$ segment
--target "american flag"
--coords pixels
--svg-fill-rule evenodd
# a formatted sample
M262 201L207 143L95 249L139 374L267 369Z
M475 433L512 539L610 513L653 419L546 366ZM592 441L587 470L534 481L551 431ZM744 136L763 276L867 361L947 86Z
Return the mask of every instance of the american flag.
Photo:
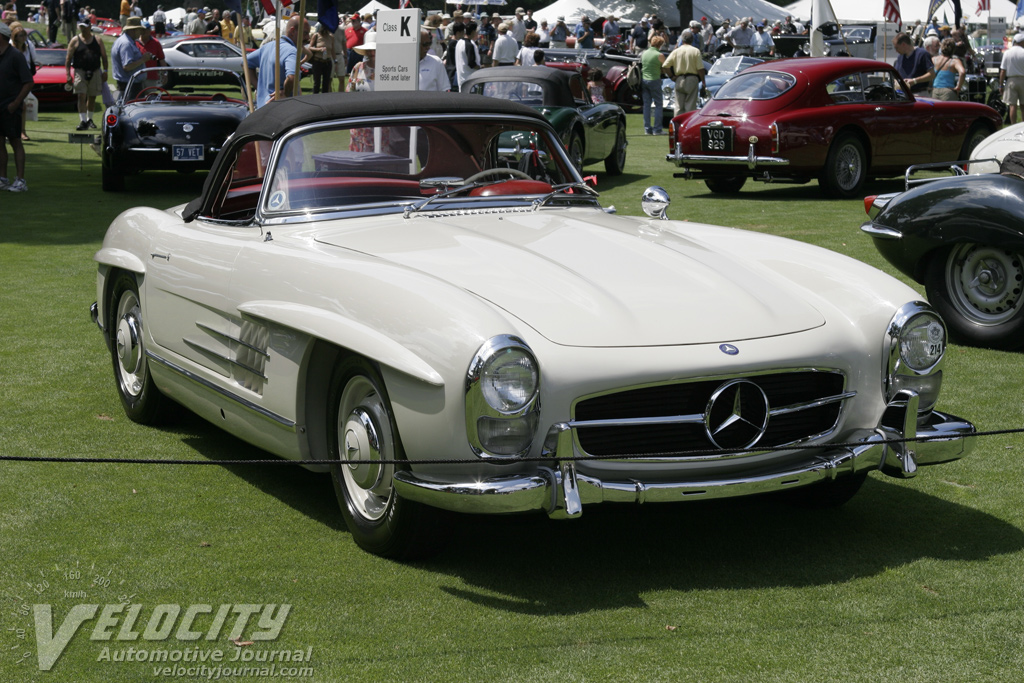
M899 0L884 0L883 15L886 20L897 24L897 28L900 28L902 23L899 2Z
M399 9L403 9L410 8L411 6L411 0L402 0L399 5Z
M988 11L991 9L991 5L990 0L979 0L978 7L976 11L976 15L980 15L984 11Z

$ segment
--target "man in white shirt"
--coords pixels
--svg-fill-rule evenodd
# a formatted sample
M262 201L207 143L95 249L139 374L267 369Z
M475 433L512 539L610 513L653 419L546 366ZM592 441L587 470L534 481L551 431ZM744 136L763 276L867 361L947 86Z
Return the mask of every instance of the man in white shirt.
M450 91L450 83L443 61L431 52L432 38L431 31L421 27L420 38L419 89L425 91L446 92Z
M999 87L1002 92L1002 101L1009 106L1009 122L1012 126L1016 121L1016 115L1019 107L1024 104L1024 32L1019 32L1013 37L1012 46L1003 53L999 73Z
M775 47L774 42L771 36L765 29L764 24L758 23L756 27L756 33L752 36L750 44L754 56L762 58L773 56Z
M728 42L733 46L733 54L750 54L752 40L755 32L750 28L748 20L744 18L740 21L738 25L727 34Z
M465 24L465 38L458 40L455 52L455 58L457 81L460 90L468 77L481 67L481 56L476 43L478 28L476 21L470 21Z
M524 20L525 13L522 7L518 7L515 12L515 16L509 24L509 31L517 43L517 47L521 47L526 35L526 28Z
M498 27L498 36L492 48L491 56L494 66L510 66L514 65L519 48L516 41L510 33L509 25L505 23L501 23Z

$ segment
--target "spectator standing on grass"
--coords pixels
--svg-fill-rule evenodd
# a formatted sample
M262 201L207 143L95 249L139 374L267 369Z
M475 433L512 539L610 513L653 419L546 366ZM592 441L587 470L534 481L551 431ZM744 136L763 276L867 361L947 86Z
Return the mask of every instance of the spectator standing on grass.
M705 79L706 75L701 54L693 45L693 33L688 29L682 33L682 45L671 53L664 61L663 68L665 72L673 76L675 80L675 115L697 109L697 101L700 90L706 86Z
M108 64L107 55L102 40L93 35L91 25L87 22L80 22L79 33L69 43L65 60L67 82L71 84L77 97L77 109L80 120L76 130L97 129L92 117L96 103L96 98L102 94L102 85L106 80L108 72Z
M898 55L894 63L894 67L914 94L926 95L929 89L935 73L931 57L923 48L915 47L909 35L901 32L894 37L894 48Z
M445 66L441 59L431 52L431 42L432 32L426 28L421 28L419 75L419 89L425 91L450 92L451 86Z
M521 66L532 66L534 63L534 54L540 44L540 37L536 32L532 32L527 33L522 49L521 47L516 55L515 64Z
M276 90L275 59L277 55L276 41L266 42L257 50L249 53L245 60L250 73L250 80L256 80L256 108L262 107L270 101L290 97L294 88L297 47L295 41L298 35L300 17L292 16L287 22L284 34L280 41L279 62L282 81L280 90ZM308 34L309 28L308 23L303 20L305 24L303 33Z
M515 16L509 21L509 31L514 39L517 41L517 47L521 47L526 35L527 30L524 19L525 12L521 6L515 10Z
M0 189L16 192L27 192L27 185L24 179L25 159L24 145L21 138L23 109L22 104L33 86L33 79L27 63L20 52L12 48L11 42L12 32L9 25L0 22L0 133L10 144L14 155L16 175L13 181L9 180L8 172L9 158L6 144L0 145Z
M594 68L589 72L587 85L591 98L594 103L601 103L605 102L605 98L604 93L605 89L604 80L604 75L601 69Z
M644 15L639 22L636 23L630 33L630 51L635 54L640 54L649 47L648 34L650 28L648 19L648 15Z
M564 16L557 16L555 26L551 29L549 41L551 48L562 49L566 48L566 42L569 34L569 30L565 22Z
M361 60L354 66L349 75L348 83L346 88L348 92L372 92L375 88L375 56L376 48L375 31L368 31L365 35L363 43L356 48L356 52L362 56Z
M458 44L465 35L465 26L459 23L453 31L452 37L447 42L447 47L442 60L445 64L446 72L448 73L452 91L456 92L459 90L458 86L457 65L456 56Z
M137 17L129 17L121 34L114 43L111 53L111 59L113 75L119 92L123 93L132 74L144 66L149 56L141 51L136 42L141 36L142 30L142 21Z
M124 27L131 13L131 3L127 0L120 0L119 18L119 22L122 28Z
M753 35L750 43L753 55L760 58L765 59L774 56L775 44L770 34L765 31L765 27L763 23L756 24L756 31Z
M476 42L478 25L473 20L465 24L465 37L457 41L455 59L458 84L460 91L467 78L480 68L481 58Z
M48 42L56 44L62 20L61 13L61 4L60 0L47 0L48 8L47 14L48 22Z
M142 29L138 42L138 44L147 58L144 68L164 67L168 66L162 46L153 34L152 25L145 21L142 21ZM156 72L150 72L147 76L148 82L156 86L160 86L160 74Z
M231 12L225 9L220 22L220 34L223 39L228 41L232 41L236 30L236 22L232 20Z
M595 33L591 23L590 19L584 16L576 33L576 49L593 49L595 46Z
M514 37L510 34L508 24L500 23L497 29L498 34L491 51L491 58L494 66L510 66L515 64L518 47Z
M318 23L310 36L308 48L312 55L313 94L331 92L331 78L334 67L334 44L333 37L328 28L323 23Z
M651 39L648 47L640 54L641 70L641 88L645 134L650 135L658 135L662 134L663 116L662 81L662 70L666 57L660 51L665 42L661 36L656 36Z
M939 100L950 101L957 101L966 76L966 69L959 59L954 55L955 43L952 37L941 40L940 50L941 54L933 58L933 64L936 74L932 84L932 97Z
M999 74L999 88L1002 93L1002 101L1009 106L1009 123L1014 125L1019 108L1024 105L1024 32L1018 32L1013 38L1011 47L1003 53Z
M166 14L163 10L163 5L158 5L156 10L152 16L154 34L158 37L162 37L166 35Z
M195 18L190 21L185 29L185 33L192 35L201 35L205 33L206 29L206 16L205 9L200 8L195 11Z
M31 73L34 73L37 65L34 45L28 39L26 30L20 22L16 21L9 24L12 32L11 46L22 54L25 59ZM21 139L28 142L30 139L27 133L26 124L26 118L23 114L22 121Z
M348 51L347 56L347 69L350 72L362 57L355 50L356 47L362 44L366 30L362 25L360 14L353 14L345 30L346 46Z
M339 26L337 30L331 36L334 52L333 69L333 73L337 80L337 92L343 92L345 88L345 78L347 74L347 42L344 30Z
M77 33L76 29L78 21L78 13L76 0L62 0L60 14L65 42L69 42Z

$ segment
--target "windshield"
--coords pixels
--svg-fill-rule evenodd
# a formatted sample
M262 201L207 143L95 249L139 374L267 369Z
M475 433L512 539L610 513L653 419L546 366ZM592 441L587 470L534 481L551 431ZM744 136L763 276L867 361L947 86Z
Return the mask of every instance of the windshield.
M748 67L762 62L763 60L750 57L734 56L719 58L712 66L707 75L720 74L731 74L742 70Z
M795 77L786 73L763 71L752 72L742 72L724 84L715 96L715 100L768 100L776 98L793 87L796 83Z
M273 151L269 142L251 142L241 148L213 217L231 220L247 219L255 213L258 197L263 196L262 212L267 216L348 210L358 207L389 205L400 209L433 197L450 196L457 200L487 198L492 203L550 194L556 186L580 181L553 133L543 122L482 118L454 117L418 122L367 121L358 125L320 124L277 142Z
M183 69L169 68L150 68L134 73L124 93L124 101L136 103L213 104L225 103L234 104L243 104L247 101L243 82L238 74L229 70L194 68Z

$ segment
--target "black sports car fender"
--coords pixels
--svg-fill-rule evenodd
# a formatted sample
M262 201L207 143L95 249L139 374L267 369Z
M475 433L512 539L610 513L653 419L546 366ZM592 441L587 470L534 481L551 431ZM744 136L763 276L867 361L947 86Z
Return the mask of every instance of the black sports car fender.
M1024 250L1024 179L1010 175L986 174L937 180L923 184L893 198L873 220L863 225L862 229L873 237L876 247L886 260L919 283L923 283L929 260L945 248L960 243L977 243Z

